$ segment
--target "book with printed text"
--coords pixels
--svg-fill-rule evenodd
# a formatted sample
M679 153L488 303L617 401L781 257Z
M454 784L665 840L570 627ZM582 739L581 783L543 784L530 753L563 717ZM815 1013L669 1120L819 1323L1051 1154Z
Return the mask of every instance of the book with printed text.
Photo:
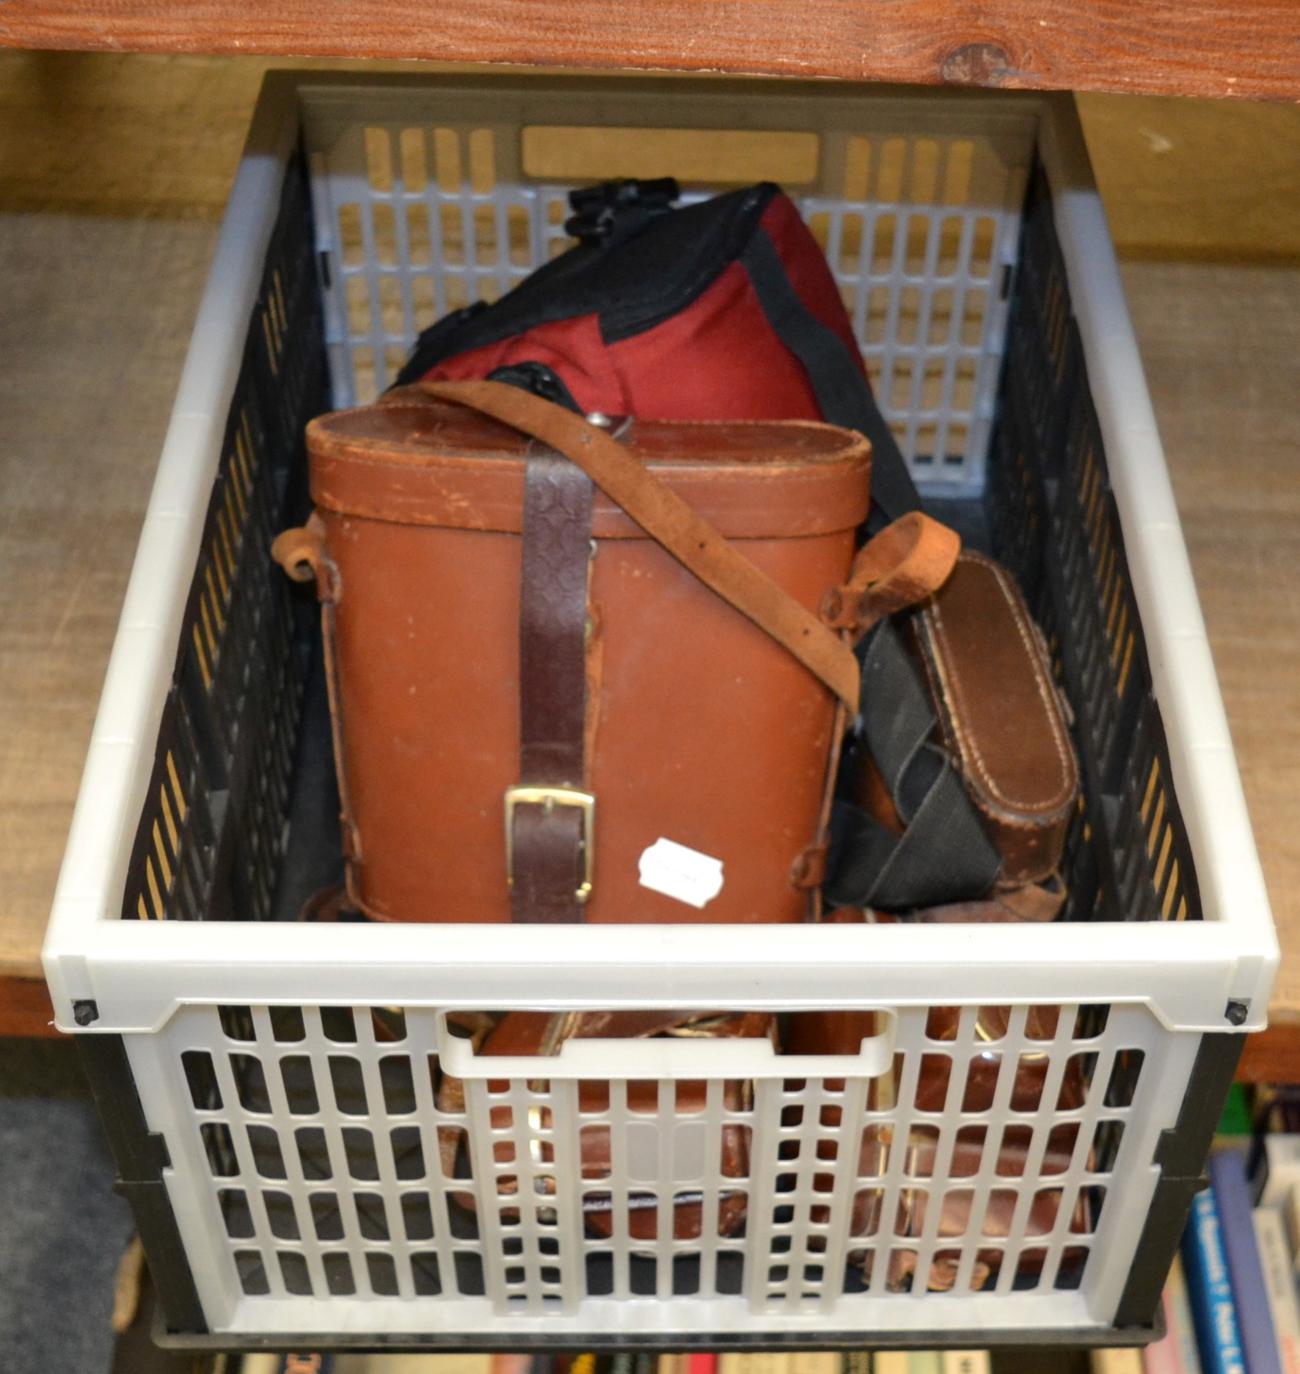
M1203 1369L1209 1374L1247 1374L1221 1231L1221 1225L1213 1189L1206 1189L1193 1199L1191 1216L1182 1241L1183 1265Z
M1216 1151L1210 1158L1209 1175L1222 1230L1222 1244L1227 1263L1236 1317L1245 1363L1250 1374L1282 1374L1277 1339L1267 1294L1253 1219L1252 1191L1247 1177L1245 1150L1233 1148Z

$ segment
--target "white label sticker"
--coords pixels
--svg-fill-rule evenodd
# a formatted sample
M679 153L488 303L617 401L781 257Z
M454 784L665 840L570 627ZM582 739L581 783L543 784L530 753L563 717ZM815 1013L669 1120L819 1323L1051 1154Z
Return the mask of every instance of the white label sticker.
M642 886L702 910L721 891L723 884L723 862L662 837L643 852L639 861L640 882Z

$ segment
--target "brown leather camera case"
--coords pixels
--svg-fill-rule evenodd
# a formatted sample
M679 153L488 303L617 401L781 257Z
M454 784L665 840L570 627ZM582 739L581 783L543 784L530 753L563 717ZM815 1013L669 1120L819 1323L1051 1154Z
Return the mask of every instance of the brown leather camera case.
M547 449L508 425L411 388L376 406L321 417L307 429L315 516L306 530L283 535L275 554L301 577L314 576L322 602L350 898L379 920L504 922L525 920L775 922L804 919L809 894L793 875L817 833L836 722L836 693L760 623L699 580L596 485L589 492L578 566L553 581L520 576L525 559L550 557L574 532L563 508L573 497L572 464L558 458L538 503L525 472ZM857 667L835 631L815 619L826 592L846 582L869 495L869 447L857 434L814 423L672 423L628 422L615 435L621 448L714 527L723 553L757 571L775 599L812 623L787 637L825 640L854 673L840 700L855 692ZM506 797L519 786L530 746L542 782L574 783L595 800L584 816L569 800L519 803L538 827L591 824L558 882L570 902L587 874L593 887L578 909L522 915L508 879ZM661 836L723 863L721 891L701 909L641 885L638 860ZM564 777L563 749L529 735L542 717L575 747L585 778ZM472 392L532 414L543 402L486 382ZM541 630L531 645L533 667L522 672L521 608ZM553 629L574 617L579 616L576 662ZM536 510L533 555L525 551L525 500ZM562 411L558 428L591 427Z

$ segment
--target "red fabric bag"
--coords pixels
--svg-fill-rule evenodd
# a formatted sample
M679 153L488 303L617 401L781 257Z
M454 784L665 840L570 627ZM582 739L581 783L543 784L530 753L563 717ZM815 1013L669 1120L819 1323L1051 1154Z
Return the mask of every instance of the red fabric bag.
M875 404L848 317L824 255L790 199L773 184L764 183L673 210L677 189L672 182L624 182L589 188L570 197L576 212L567 227L580 242L493 304L480 303L445 318L423 334L398 381L492 379L513 382L579 411L662 420L824 420L863 432L873 444L873 498L890 520L920 505L890 429Z

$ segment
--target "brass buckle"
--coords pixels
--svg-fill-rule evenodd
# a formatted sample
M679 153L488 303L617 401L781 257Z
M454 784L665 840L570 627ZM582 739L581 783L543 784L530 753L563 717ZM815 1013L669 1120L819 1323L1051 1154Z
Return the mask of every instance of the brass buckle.
M595 798L593 794L578 789L562 786L536 786L519 784L507 788L504 795L507 885L513 887L513 826L515 810L521 804L539 804L548 812L557 805L579 808L582 813L583 882L575 890L575 900L585 904L593 890L594 850L594 818Z

